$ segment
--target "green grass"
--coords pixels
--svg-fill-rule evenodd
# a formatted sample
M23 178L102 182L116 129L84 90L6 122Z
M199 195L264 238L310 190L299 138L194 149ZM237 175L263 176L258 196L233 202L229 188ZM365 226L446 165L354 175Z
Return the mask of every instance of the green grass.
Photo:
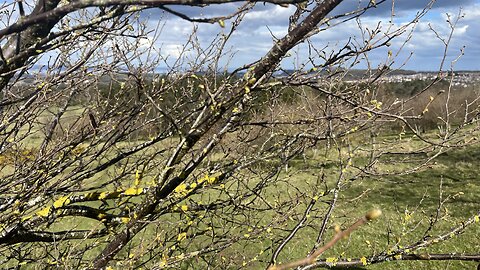
M408 246L420 240L430 223L431 218L436 215L438 207L441 218L429 233L432 237L449 232L450 228L460 225L462 221L478 213L480 209L480 183L477 170L480 164L480 149L477 145L456 150L443 154L437 159L435 164L412 174L400 176L365 177L357 179L345 185L340 195L333 216L327 238L333 236L332 228L334 224L341 224L344 228L372 208L380 208L384 212L380 219L357 230L346 240L342 241L324 254L323 258L331 257L352 258L367 257L389 249ZM477 237L480 233L480 224L477 223L467 229L465 233L450 240L436 244L426 249L418 250L417 253L478 253L480 249L480 242ZM473 269L479 263L451 261L436 262L430 261L400 261L368 266L368 269L436 269ZM311 221L312 228L303 228L291 242L281 258L281 262L304 257L311 248L318 233L313 225L318 224L324 211L319 210L317 214L318 221ZM301 183L309 179L309 173L292 175L289 181ZM302 165L302 161L292 162L299 170L312 167L311 161ZM334 170L339 165L331 162L324 166L328 173L335 174ZM379 171L391 167L398 169L408 165L396 164L380 165ZM260 264L252 265L251 269L256 269ZM439 200L444 201L439 209ZM356 161L362 163L360 156ZM294 226L293 222L287 226Z
M480 210L480 183L478 175L480 164L480 146L471 146L445 153L439 156L432 165L412 174L371 177L352 178L358 171L354 169L348 169L331 219L328 225L325 240L333 236L333 227L337 224L346 227L372 208L381 208L384 214L377 220L358 229L348 239L343 240L321 257L352 258L367 257L383 251L409 245L418 241L429 225L432 216L436 215L439 201L444 201L439 209L440 219L429 233L433 237L446 232ZM277 198L285 199L298 197L298 205L286 213L292 218L270 225L273 219L278 219L278 213L269 212L253 213L249 216L234 217L245 224L236 228L222 228L222 217L210 216L209 222L215 226L218 233L234 233L240 236L251 234L249 238L240 241L218 254L212 254L213 260L219 265L217 269L224 269L245 264L245 269L264 269L270 258L272 251L278 247L279 243L298 222L312 196L325 192L311 212L308 222L288 244L278 258L282 262L303 258L312 248L332 196L331 192L340 173L336 151L332 151L315 155L310 151L305 159L295 159L290 162L287 170L280 173L279 179L264 190L264 198L274 204ZM417 252L448 253L478 253L480 249L480 224L474 224L461 235ZM156 230L166 228L175 234L175 227L186 227L185 216L178 214L169 214L161 218L161 222L150 225L132 241L132 245L147 246L158 242L158 251L169 244L154 238L161 235L163 240L168 236ZM404 262L400 261L368 266L367 269L473 269L477 263L448 261L442 262ZM397 155L385 155L376 169L382 172L401 170L413 167L415 163L402 162ZM398 135L380 136L378 142L394 143L397 149L416 149L424 144L415 139L405 139L398 141ZM192 200L205 202L226 196L227 190L234 190L238 180L232 178L224 190L219 189L194 196ZM68 228L90 228L99 224L85 219L80 224L77 218L66 218L50 227L52 231ZM204 246L209 237L201 237L196 240L182 243L176 255ZM175 267L183 269L204 269L206 265L194 258ZM362 166L369 161L365 151L358 151L352 161L354 165ZM69 247L78 249L91 244L94 240L73 241ZM199 221L187 231L192 234L198 228L206 229L210 224L206 221ZM97 183L114 171L107 170L91 179L91 184ZM84 259L93 259L104 244L100 244L85 255ZM257 171L276 165L277 160L258 165ZM253 185L259 180L252 176L250 180L243 180L245 185ZM119 257L128 257L128 248L119 253ZM325 174L325 182L318 184L318 178ZM131 179L125 180L128 187L133 181L133 173ZM408 158L419 159L426 157L412 155ZM170 243L175 241L176 235L170 235ZM220 155L213 155L212 160L220 159ZM140 158L151 150L136 155ZM258 224L249 224L250 220L257 220ZM342 157L346 156L346 150L342 148ZM251 227L259 233L249 233ZM270 232L266 232L266 226L272 227ZM147 253L141 260L149 259ZM155 257L157 264L161 258ZM140 248L132 250L138 252Z

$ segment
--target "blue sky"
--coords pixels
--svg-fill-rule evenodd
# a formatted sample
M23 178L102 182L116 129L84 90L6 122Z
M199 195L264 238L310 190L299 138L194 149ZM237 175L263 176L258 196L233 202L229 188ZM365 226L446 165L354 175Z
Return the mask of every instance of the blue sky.
M394 40L389 48L374 51L368 54L369 65L374 68L388 60L388 51L398 55L393 66L408 69L426 71L439 69L440 64L445 46L432 30L432 28L443 38L447 38L450 31L446 13L451 14L453 19L458 13L464 16L458 23L447 53L444 69L449 69L452 63L460 54L461 50L464 46L464 54L454 65L455 70L480 70L480 0L438 0L428 14L415 27L412 38L405 44L406 35ZM267 4L258 4L246 17L226 46L234 56L223 59L222 63L230 68L234 68L257 60L269 50L273 43L272 33L277 37L281 37L287 32L289 17L295 10L292 5L288 8ZM142 17L148 21L148 25L153 28L157 26L158 20L165 22L164 30L156 41L152 41L162 54L173 60L178 54L180 46L185 43L193 28L194 24L172 16L166 15L155 9L143 13ZM383 29L400 27L406 23L430 1L427 0L395 0L395 16L390 24L391 17L392 1L388 1L365 14L361 18L361 24L363 29L367 28L371 29L379 23ZM350 21L320 33L311 40L316 49L328 46L325 51L337 49L345 44L349 38L361 39L361 32L356 21ZM171 7L176 10L196 17L226 15L235 10L239 4L227 4L203 8ZM231 21L226 21L226 29L222 28L217 24L198 24L198 41L204 46L208 45L216 35L229 28ZM301 45L292 52L292 56L282 61L282 66L286 68L293 68L300 64L306 59L307 53L306 46ZM332 13L338 13L351 10L359 6L365 5L369 1L363 0L346 0ZM364 60L354 68L367 68L367 62Z

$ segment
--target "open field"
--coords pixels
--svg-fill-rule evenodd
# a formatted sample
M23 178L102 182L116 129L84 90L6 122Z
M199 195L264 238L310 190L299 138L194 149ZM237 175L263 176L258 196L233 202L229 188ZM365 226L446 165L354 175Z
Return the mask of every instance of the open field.
M448 232L450 228L457 226L466 219L478 213L480 205L480 182L478 176L477 169L480 164L480 148L474 147L465 149L460 149L441 155L436 161L434 165L412 174L400 176L387 176L359 179L348 185L339 198L338 207L335 211L331 222L340 224L344 227L353 222L355 218L375 207L382 209L383 215L376 221L355 231L348 240L343 240L332 249L326 252L322 257L349 258L373 255L383 251L404 247L421 240L431 221L439 208L439 222L428 232L429 238ZM480 249L480 242L477 237L480 233L480 224L477 223L466 230L464 234L455 237L451 240L436 244L426 249L416 250L416 254L429 253L477 253ZM369 266L368 269L472 269L476 268L476 263L451 262L416 262L392 262ZM288 259L299 258L310 249L317 234L314 230L306 229L296 239L296 244L292 243L288 255ZM304 176L300 175L294 180L302 181ZM334 235L331 228L329 236ZM443 202L440 208L439 201Z
M402 171L414 167L430 154L423 153L406 155L382 155L375 170L392 175L358 177L359 169L368 164L368 152L358 148L344 171L340 169L348 159L347 148L342 145L339 152L333 148L327 151L322 144L318 149L308 150L305 155L289 161L264 190L263 199L273 204L290 200L296 202L283 213L267 210L246 216L229 217L190 208L200 202L204 204L214 203L218 199L227 198L238 189L236 179L229 179L224 183L216 183L204 191L170 204L176 206L132 240L132 245L140 248L125 248L118 257L130 258L118 268L137 268L139 264L147 268L161 264L162 259L161 252L153 255L140 253L142 249L158 242L159 250L164 249L170 258L178 257L202 248L209 237L201 237L177 244L179 230L192 235L199 231L210 231L212 226L220 235L234 233L243 238L217 254L206 255L218 269L227 269L241 266L245 269L264 269L269 262L273 252L302 218L307 206L316 195L320 198L309 214L305 224L285 247L276 262L285 262L304 257L313 247L326 212L331 203L337 181L341 178L337 200L324 237L325 241L334 235L334 226L339 225L344 229L372 208L380 208L384 213L379 219L358 229L347 239L343 240L320 257L332 260L368 257L384 252L394 252L424 239L448 233L450 229L478 213L480 206L480 183L477 169L480 165L480 147L476 145L457 149L441 154L433 162L414 173L403 175L395 175L395 171ZM424 249L416 250L415 254L432 253L477 253L480 249L480 222L471 226L462 234ZM401 261L370 265L367 269L473 269L477 263L452 261L433 262L429 261ZM134 164L141 164L142 158L172 146L165 142L131 156L129 172L115 185L107 185L104 190L113 191L117 188L126 189L133 184L135 177ZM89 229L102 227L102 223L84 218L73 217L59 220L47 229L53 232L67 229ZM424 144L412 135L403 135L402 140L396 135L378 135L378 143L386 142L396 146L396 150L408 150L421 148ZM125 173L114 166L88 179L85 183L96 187L104 181ZM241 184L251 188L258 183L258 177L272 165L278 165L278 160L272 159L256 165L255 171L260 173L248 176L251 180ZM205 269L207 263L194 257L176 265L171 269ZM64 249L79 250L92 244L95 240L76 240L56 246L60 252ZM148 182L160 173L160 166L145 172L141 187L148 187ZM100 242L83 255L83 259L92 260L105 243ZM81 204L96 208L117 206L107 200ZM42 141L41 135L26 140L25 148L33 148ZM213 153L206 162L222 162L223 153ZM188 225L189 218L201 214L207 216L208 221L200 219ZM360 135L351 137L352 145L362 146ZM142 142L133 141L116 144L119 149ZM224 223L224 217L238 221L237 228L227 228L233 224L232 220ZM49 250L50 244L40 244L34 248ZM112 150L96 162L102 162L110 158ZM142 196L124 201L139 203ZM158 164L163 164L163 155L158 155ZM28 269L43 268L32 263ZM184 205L188 205L188 210L178 210ZM255 202L256 207L265 206L260 202ZM433 219L437 220L434 226L429 228ZM170 139L173 146L178 139ZM69 263L65 262L64 267L68 268ZM255 225L249 220L256 220Z
M340 259L367 257L386 251L392 251L404 248L426 237L433 237L445 233L479 211L480 191L480 183L478 179L478 168L480 164L480 147L472 146L441 154L432 164L412 174L363 177L355 178L355 165L363 166L367 158L360 153L350 161L353 168L343 171L345 175L341 186L336 205L326 231L326 240L333 236L333 227L338 224L344 229L369 210L373 208L380 208L384 213L378 220L364 226L326 252L321 258ZM258 240L252 241L251 236L227 248L220 254L212 254L212 258L220 268L244 265L245 269L262 269L267 265L273 251L279 244L278 240L286 236L302 217L306 207L316 193L320 197L319 202L312 209L306 223L285 247L277 262L283 262L304 257L312 248L327 209L332 199L333 189L339 177L339 164L335 157L335 151L316 153L311 151L303 158L298 158L290 161L287 167L278 174L279 181L273 183L266 189L264 199L274 201L278 198L286 197L297 198L297 205L285 214L288 218L283 222L273 223L273 219L278 219L278 213L266 211L258 214L263 216L257 224L248 224L248 219L243 220L246 223L234 230L240 235L247 235L251 231L257 231ZM417 250L416 253L476 253L480 248L480 243L477 239L480 234L480 227L478 223L470 227L462 234L450 240L436 244L426 249ZM421 269L473 269L477 264L470 262L447 261L437 262L416 262L391 262L368 266L368 269L410 269L414 267ZM194 195L183 203L203 201L205 203L226 196L229 189L235 189L234 182L230 181L220 188L214 188L207 192ZM48 229L52 231L66 229L86 229L101 226L98 222L85 220L79 224L77 219L70 218L62 220ZM158 229L162 229L162 237L170 238L171 244L175 242L176 235L163 234L162 225L154 224L146 229L134 242L148 244L152 238L159 237ZM412 164L404 164L394 155L386 155L379 164L378 171L401 170L408 168ZM176 226L185 226L181 210L162 217L163 222ZM205 265L194 258L181 264L181 269L203 269ZM178 247L186 253L201 245L198 239ZM152 257L140 256L142 261L151 261L144 266L158 265L161 257ZM400 148L416 147L421 143L414 139L410 139L399 145ZM92 181L97 184L111 174L113 169L94 177ZM210 224L220 230L222 221L210 216ZM73 248L87 245L94 240L73 241ZM122 251L119 256L127 257L139 250ZM207 223L199 222L196 229L207 228ZM433 228L428 229L431 222L436 216L438 220ZM213 155L210 161L215 162L221 156ZM93 255L103 244L89 251ZM125 186L131 185L133 174L131 179L125 181ZM84 204L99 208L99 203ZM321 187L316 186L322 174ZM386 136L380 139L391 140L393 137ZM414 160L417 156L406 157ZM148 172L152 176L158 172ZM88 252L84 258L89 258Z

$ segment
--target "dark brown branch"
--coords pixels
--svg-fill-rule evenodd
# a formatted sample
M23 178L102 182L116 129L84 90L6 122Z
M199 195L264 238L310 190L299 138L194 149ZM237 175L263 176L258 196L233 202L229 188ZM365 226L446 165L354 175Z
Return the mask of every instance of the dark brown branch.
M0 244L11 244L31 242L57 242L65 240L82 239L86 239L97 238L105 236L109 233L105 228L100 230L80 230L64 231L54 232L32 231L28 231L24 232L20 231L16 231L13 235L9 235L9 238L4 238L0 240Z

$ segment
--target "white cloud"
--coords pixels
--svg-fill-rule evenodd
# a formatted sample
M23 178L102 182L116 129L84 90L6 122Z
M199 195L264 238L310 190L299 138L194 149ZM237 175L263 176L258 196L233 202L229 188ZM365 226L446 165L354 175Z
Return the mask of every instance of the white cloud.
M458 27L455 32L458 35L465 35L463 34L467 33L467 31L469 27L469 25L463 25L465 26Z
M152 36L149 36L141 38L138 40L139 48L141 49L145 49L155 45L154 42L154 38Z
M183 48L181 45L177 44L166 44L161 47L161 54L165 56L164 57L168 56L172 57L177 58L181 55L182 49Z
M295 7L292 5L287 6L289 7L283 7L275 5L272 8L264 10L254 10L248 13L245 17L248 20L258 20L265 21L270 23L278 19L282 19L287 18L295 11Z
M444 47L442 42L430 28L429 23L442 38L447 38L451 28L445 21L445 13L458 14L460 4L464 5L465 18L460 20L454 34L450 47L451 57L457 56L461 47L466 46L466 55L458 64L457 68L470 69L480 69L478 56L480 51L480 34L475 30L480 28L480 4L472 4L472 0L451 1L447 0L440 0L435 8L417 24L411 40L406 45L407 34L393 40L391 47L369 53L369 59L374 63L380 63L387 58L387 50L391 50L395 53L400 47L405 46L396 63L403 63L413 50L414 55L405 68L414 69L436 69ZM276 38L284 37L288 28L289 17L294 11L294 7L284 8L279 6L258 4L256 8L248 13L237 30L232 36L227 45L235 55L231 63L231 69L255 61L262 57L273 45L272 33ZM363 29L367 28L373 30L380 20L384 31L390 26L396 28L412 19L418 8L426 3L415 3L405 0L397 0L396 5L398 12L393 25L389 24L390 16L389 9L390 5L386 4L383 8L375 9L361 19ZM166 23L162 34L157 42L161 45L162 53L171 57L178 57L181 47L188 39L194 28L194 24L175 18L170 18ZM329 50L343 47L349 38L362 44L363 40L359 27L355 21L350 21L320 33L311 39L317 50L329 45ZM217 24L198 24L197 36L201 45L205 47L220 33L228 31L231 21L227 21L225 30ZM197 9L195 14L214 15L222 15L222 10L218 7L211 9ZM301 58L305 59L305 45L303 48L298 50ZM227 13L239 7L231 4ZM285 61L286 65L291 65L291 61ZM186 7L183 11L189 11Z

